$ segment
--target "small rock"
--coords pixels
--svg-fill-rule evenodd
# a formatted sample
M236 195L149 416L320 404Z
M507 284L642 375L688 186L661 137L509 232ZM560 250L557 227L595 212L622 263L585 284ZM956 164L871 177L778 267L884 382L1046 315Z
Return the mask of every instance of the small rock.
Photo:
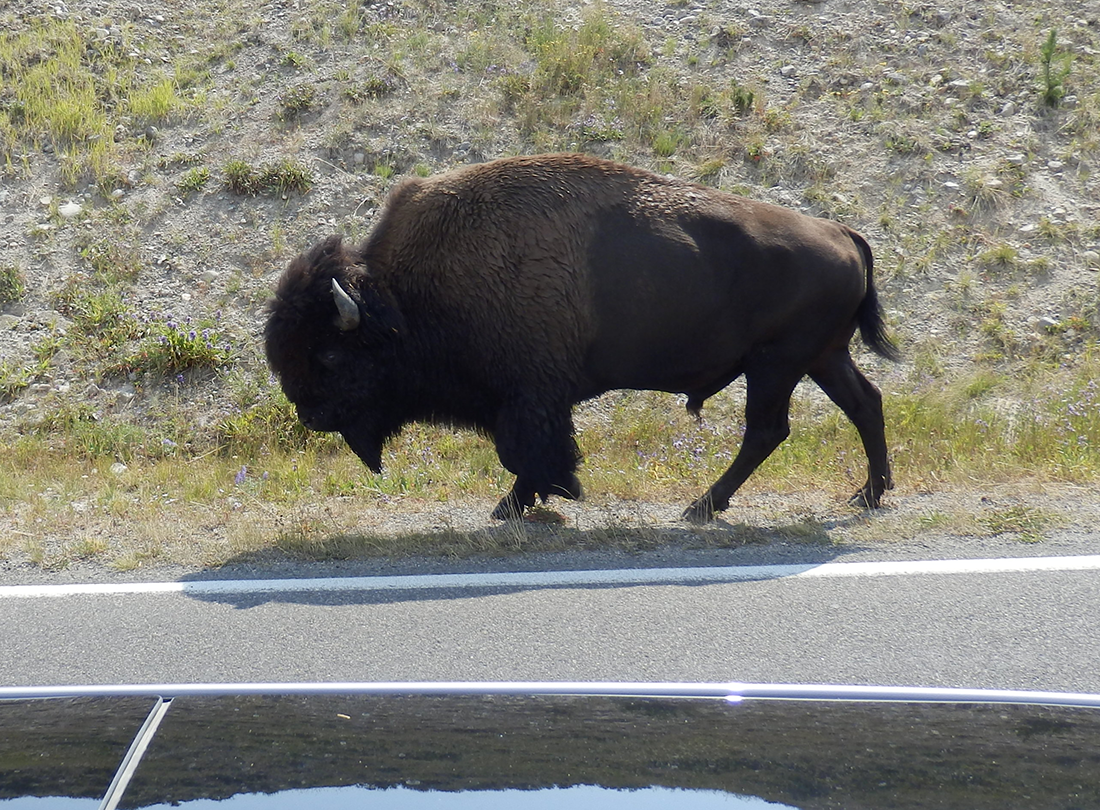
M128 468L126 465L120 462L114 462L109 469L112 474L117 476L127 472Z
M1081 255L1081 259L1085 267L1094 270L1100 268L1100 252L1093 250L1086 250Z
M81 205L75 202L70 201L60 206L58 210L59 214L66 220L70 220L78 216L82 213L83 209Z
M1000 115L1007 117L1015 115L1018 109L1016 103L1012 101L1008 101L1000 110Z
M780 73L785 77L790 77L794 75L796 71L795 66L789 64L784 66L780 69Z
M205 270L200 276L200 281L207 283L211 283L219 277L219 272L212 270Z

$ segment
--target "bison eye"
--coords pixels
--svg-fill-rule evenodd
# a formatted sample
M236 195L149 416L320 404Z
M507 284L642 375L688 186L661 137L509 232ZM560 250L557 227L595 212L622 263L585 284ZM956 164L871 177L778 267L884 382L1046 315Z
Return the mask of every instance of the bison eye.
M341 354L338 350L333 349L321 352L318 356L318 362L324 367L329 370L336 370L340 364Z

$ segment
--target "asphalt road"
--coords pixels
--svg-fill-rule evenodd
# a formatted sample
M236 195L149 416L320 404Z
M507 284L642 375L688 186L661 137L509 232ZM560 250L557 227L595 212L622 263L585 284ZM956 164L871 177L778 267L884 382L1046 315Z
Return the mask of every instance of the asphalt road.
M1064 556L1048 571L1050 551L989 571L952 563L909 570L886 562L883 554L852 556L840 561L790 558L731 559L735 564L765 567L710 569L717 581L680 574L668 559L633 558L626 576L556 577L551 566L512 561L512 568L542 571L543 580L479 579L492 571L473 571L474 578L437 580L433 572L415 571L416 579L358 578L339 582L296 580L291 588L224 581L210 587L201 576L178 577L164 586L146 583L135 593L116 580L103 583L104 593L79 593L44 582L43 592L0 585L0 686L79 684L523 680L719 681L897 685L1100 692L1100 558L1088 556L1091 543L1057 549ZM936 559L935 549L894 550L893 560ZM575 560L561 568L603 571L623 568L594 560ZM718 558L693 558L683 563L713 565ZM1008 556L1036 553L1017 545ZM986 548L985 559L1006 556ZM317 574L317 567L294 575Z

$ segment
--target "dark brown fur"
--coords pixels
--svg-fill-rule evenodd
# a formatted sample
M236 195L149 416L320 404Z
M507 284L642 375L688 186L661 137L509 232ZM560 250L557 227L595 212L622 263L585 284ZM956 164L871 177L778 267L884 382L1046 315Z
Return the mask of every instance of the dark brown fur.
M307 427L340 431L360 458L377 471L383 442L409 421L424 420L470 425L494 436L502 464L517 475L517 482L493 515L517 516L539 496L581 497L570 408L577 402L618 387L685 393L692 411L743 373L747 378L746 435L735 463L685 514L692 520L709 520L786 435L790 392L809 373L857 425L869 455L869 477L855 499L874 507L890 485L880 395L852 363L847 346L857 327L872 350L893 357L873 285L871 251L861 236L843 225L580 154L501 159L424 180L408 179L393 191L375 229L357 250L332 237L295 259L280 279L265 333L268 360ZM355 301L363 318L353 332L337 329L331 282L334 277Z

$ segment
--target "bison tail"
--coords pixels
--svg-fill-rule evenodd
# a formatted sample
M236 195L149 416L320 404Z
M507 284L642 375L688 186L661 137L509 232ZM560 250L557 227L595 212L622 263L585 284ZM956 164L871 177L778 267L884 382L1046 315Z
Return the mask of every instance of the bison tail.
M873 258L871 248L863 237L855 231L850 231L851 237L864 256L866 272L866 292L857 310L856 317L862 340L873 352L887 359L896 361L902 356L886 327L883 312L873 280Z

